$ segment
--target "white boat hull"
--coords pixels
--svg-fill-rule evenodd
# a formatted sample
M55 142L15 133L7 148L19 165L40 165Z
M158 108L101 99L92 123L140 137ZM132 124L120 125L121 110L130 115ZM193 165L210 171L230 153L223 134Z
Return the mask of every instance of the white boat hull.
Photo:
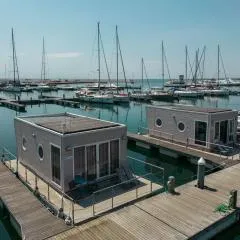
M130 101L130 99L128 95L114 95L113 97L113 101L117 103L129 103Z

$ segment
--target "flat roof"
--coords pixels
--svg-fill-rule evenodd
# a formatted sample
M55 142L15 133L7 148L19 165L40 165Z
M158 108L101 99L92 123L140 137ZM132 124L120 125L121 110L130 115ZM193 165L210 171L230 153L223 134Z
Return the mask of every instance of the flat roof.
M67 134L87 131L96 130L113 127L120 126L120 124L115 123L87 117L66 113L62 113L64 114L43 115L39 116L21 117L20 118L20 119L24 119L25 121L33 123L37 125L57 132L63 134Z
M194 106L182 105L178 104L180 105L165 105L151 106L149 107L154 107L163 109L180 110L184 110L193 112L210 113L216 113L227 112L234 111L231 109L215 108L205 108Z

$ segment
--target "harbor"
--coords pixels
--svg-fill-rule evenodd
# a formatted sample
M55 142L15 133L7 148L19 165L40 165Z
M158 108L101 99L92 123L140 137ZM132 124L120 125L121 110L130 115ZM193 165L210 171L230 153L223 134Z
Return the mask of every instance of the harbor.
M11 0L1 2L1 25L0 90L0 240L103 240L107 239L144 240L186 239L195 240L236 240L240 238L240 100L239 44L238 24L240 3L233 1L228 2L213 0L208 2L178 1L123 1L119 2L103 1L51 1L31 2Z

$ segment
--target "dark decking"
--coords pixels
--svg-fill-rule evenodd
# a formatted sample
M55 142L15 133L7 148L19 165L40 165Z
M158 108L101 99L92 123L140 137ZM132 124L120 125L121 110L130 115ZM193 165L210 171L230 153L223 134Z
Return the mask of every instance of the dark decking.
M18 223L20 225L22 234L22 239L30 239L39 240L48 238L52 236L60 233L71 228L66 226L63 220L58 219L49 212L29 190L23 184L20 180L16 178L14 174L4 165L0 162L0 198Z

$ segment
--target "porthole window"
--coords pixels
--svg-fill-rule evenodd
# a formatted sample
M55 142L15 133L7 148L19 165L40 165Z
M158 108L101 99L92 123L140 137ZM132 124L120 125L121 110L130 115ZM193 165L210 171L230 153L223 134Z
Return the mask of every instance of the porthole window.
M27 142L27 141L25 137L23 137L22 140L22 148L25 152L27 148L27 146L26 148Z
M44 146L40 145L38 147L38 153L40 160L43 160L44 155L43 151L43 147Z
M156 120L156 126L161 127L162 125L162 120L158 118Z
M179 124L178 122L178 127L179 131L184 131L185 130L185 126L184 123L180 122Z

